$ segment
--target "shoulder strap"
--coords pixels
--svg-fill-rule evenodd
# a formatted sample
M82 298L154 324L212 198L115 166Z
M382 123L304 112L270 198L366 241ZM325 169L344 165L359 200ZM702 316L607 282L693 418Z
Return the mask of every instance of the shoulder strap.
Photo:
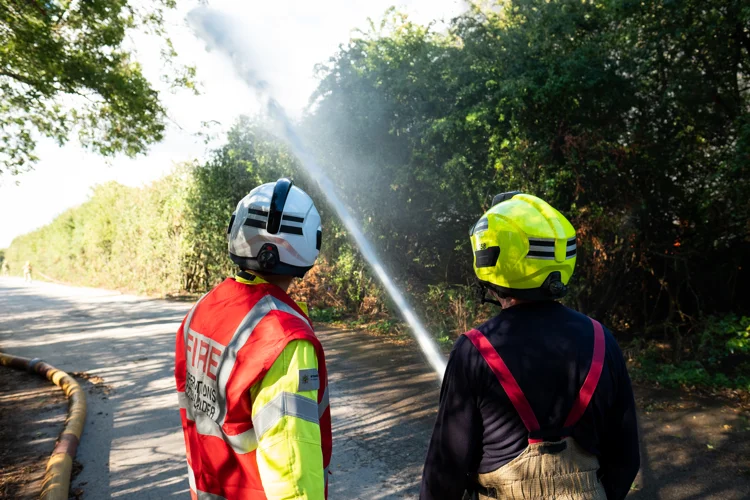
M530 433L537 433L540 427L531 407L517 382L505 363L486 337L479 331L474 329L465 334L477 349L493 372L514 406L525 426ZM569 429L575 425L584 413L592 398L602 373L605 355L605 338L602 326L598 321L591 319L594 330L594 350L590 369L567 418L564 425L564 429ZM529 442L539 442L543 439L530 439Z
M594 349L592 361L589 371L570 412L565 422L564 427L569 428L575 425L581 417L588 406L599 381L603 368L605 353L605 338L602 326L599 322L593 319L589 318L593 324L594 332Z
M526 398L512 374L500 356L484 335L479 331L475 329L465 334L485 360L495 375L523 422L529 432L537 431L540 427L531 407Z

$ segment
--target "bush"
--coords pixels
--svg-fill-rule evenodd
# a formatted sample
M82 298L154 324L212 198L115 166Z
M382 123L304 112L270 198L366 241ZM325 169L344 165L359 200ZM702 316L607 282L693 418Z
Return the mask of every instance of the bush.
M709 316L700 323L701 331L694 346L689 344L683 347L680 357L676 357L672 349L660 344L639 342L635 347L636 360L632 375L637 379L654 381L669 387L697 387L726 388L750 390L750 318L731 314L723 316Z
M310 319L316 322L328 323L340 320L345 314L345 311L339 308L332 307L334 308L309 308L310 315Z
M495 313L490 306L481 304L478 289L470 286L440 284L429 286L427 293L419 300L423 305L428 330L443 344L449 344L458 336L491 317Z

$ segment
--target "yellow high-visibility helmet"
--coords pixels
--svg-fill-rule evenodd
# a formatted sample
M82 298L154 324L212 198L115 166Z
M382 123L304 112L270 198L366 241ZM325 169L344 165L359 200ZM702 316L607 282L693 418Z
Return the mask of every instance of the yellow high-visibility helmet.
M530 300L560 299L567 291L567 285L574 271L576 260L576 232L571 223L558 211L540 198L515 191L497 195L493 200L493 205L470 230L474 259L474 271L481 283L497 292L502 297L513 297Z

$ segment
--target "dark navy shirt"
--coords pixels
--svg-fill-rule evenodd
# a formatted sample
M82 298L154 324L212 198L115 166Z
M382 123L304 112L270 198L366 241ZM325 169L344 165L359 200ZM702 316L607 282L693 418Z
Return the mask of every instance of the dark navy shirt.
M467 337L461 335L451 353L441 390L439 411L425 463L420 499L461 499L464 490L471 490L476 474L490 472L504 465L520 454L528 446L528 433L518 414L484 359ZM484 334L505 362L530 404L543 432L554 432L562 428L589 370L593 354L593 325L587 317L556 302L547 301L520 304L502 311L499 315L477 328ZM609 500L626 497L640 464L635 405L631 384L620 348L611 333L605 328L606 349L603 371L592 400L570 435L581 445L599 458L601 479Z

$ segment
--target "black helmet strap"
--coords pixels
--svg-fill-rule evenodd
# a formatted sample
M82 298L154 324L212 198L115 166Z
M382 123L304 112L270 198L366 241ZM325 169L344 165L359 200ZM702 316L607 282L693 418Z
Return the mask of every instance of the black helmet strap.
M480 300L484 303L491 303L497 305L501 305L499 301L493 299L488 292L490 290L494 291L500 298L506 298L511 297L523 300L535 301L552 300L561 299L566 295L568 288L561 280L561 273L558 271L552 271L547 277L544 282L540 287L531 289L516 289L504 287L485 281L479 281L482 289Z
M493 207L501 202L506 201L512 198L518 194L522 194L521 191L510 191L495 195L492 201L492 205Z
M267 232L271 234L277 234L279 231L282 219L283 210L289 193L294 183L289 178L281 178L276 182L270 203L270 208L266 228Z

